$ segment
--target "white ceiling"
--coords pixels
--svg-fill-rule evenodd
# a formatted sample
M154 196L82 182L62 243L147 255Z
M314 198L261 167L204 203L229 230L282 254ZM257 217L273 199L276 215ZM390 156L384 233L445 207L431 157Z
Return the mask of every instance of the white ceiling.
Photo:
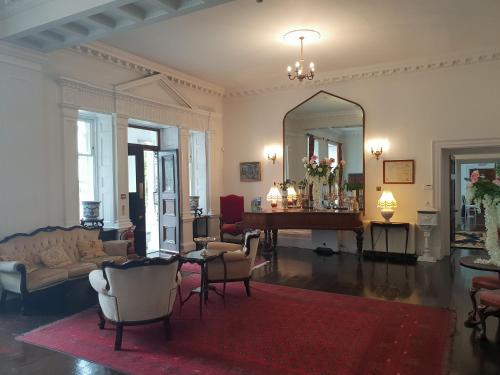
M284 44L281 38L284 33L295 28L310 28L318 30L322 35L321 40L313 45L305 45L305 61L315 61L319 77L324 72L406 60L435 57L496 47L500 46L500 0L355 0L264 0L262 4L252 0L236 0L218 6L135 29L118 33L102 41L230 89L257 87L273 82L288 82L286 75L286 66L297 60L299 52L298 46Z

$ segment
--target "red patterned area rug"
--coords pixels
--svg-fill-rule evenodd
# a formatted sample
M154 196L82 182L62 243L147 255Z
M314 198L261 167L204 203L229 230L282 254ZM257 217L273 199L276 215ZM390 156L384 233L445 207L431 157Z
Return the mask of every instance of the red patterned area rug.
M455 315L448 310L299 289L253 282L251 297L247 297L242 283L233 283L228 286L225 306L220 296L211 294L201 321L198 314L198 299L194 297L184 305L182 311L176 306L171 320L173 333L171 341L165 340L161 323L144 326L124 327L123 350L117 353L113 349L115 332L113 326L108 323L105 330L98 330L96 311L88 310L17 337L21 341L80 357L129 374L202 374L206 375L243 374L271 374L324 375L361 374L440 375L446 372L448 348ZM199 283L199 275L193 274L183 279L183 295Z

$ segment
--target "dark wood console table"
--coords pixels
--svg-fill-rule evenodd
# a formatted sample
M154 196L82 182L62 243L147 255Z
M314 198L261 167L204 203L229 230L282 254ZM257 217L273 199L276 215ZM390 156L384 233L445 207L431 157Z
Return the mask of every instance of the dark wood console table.
M242 227L245 229L260 229L264 231L265 235L265 246L267 250L276 248L279 229L308 229L331 230L341 230L352 231L356 233L357 247L358 255L362 254L363 242L363 230L362 213L358 211L336 210L319 210L295 209L286 210L280 209L256 212L243 212Z

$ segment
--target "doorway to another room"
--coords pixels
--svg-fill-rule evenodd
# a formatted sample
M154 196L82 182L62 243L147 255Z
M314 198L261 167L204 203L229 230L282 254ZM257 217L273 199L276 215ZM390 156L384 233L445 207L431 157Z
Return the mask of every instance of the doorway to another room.
M161 151L161 133L160 129L129 125L128 134L128 162L130 219L135 227L134 234L134 243L136 253L143 256L161 251L172 252L179 252L179 246L178 176L177 150Z
M455 155L450 161L450 172L451 176L450 197L450 239L452 248L485 249L485 237L486 233L485 223L484 208L469 200L468 197L468 188L471 175L473 172L477 171L481 177L493 181L500 172L500 155Z

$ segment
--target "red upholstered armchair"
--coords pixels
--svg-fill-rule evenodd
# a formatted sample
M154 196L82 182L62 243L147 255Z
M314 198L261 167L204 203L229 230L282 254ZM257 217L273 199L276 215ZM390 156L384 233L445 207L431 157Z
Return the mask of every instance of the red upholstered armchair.
M224 241L223 237L225 232L234 236L242 234L243 232L239 225L242 220L242 215L244 211L244 197L235 195L229 195L220 197L220 238L222 242Z

